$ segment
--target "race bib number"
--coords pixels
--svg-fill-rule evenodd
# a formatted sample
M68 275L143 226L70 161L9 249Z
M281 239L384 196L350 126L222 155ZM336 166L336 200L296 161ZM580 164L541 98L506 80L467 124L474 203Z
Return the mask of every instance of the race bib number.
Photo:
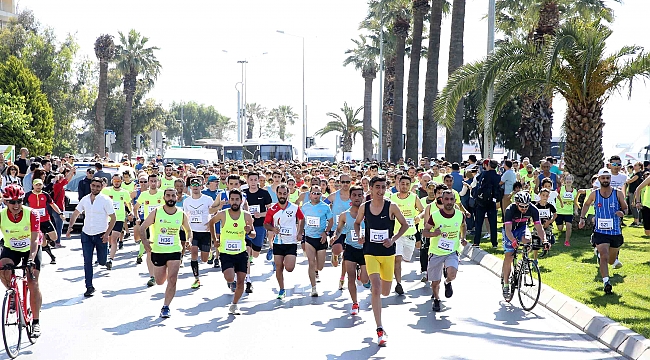
M410 227L414 227L415 225L415 219L413 218L406 218L407 225Z
M292 230L292 228L288 227L280 227L280 235L283 236L289 236L293 235Z
M150 213L154 211L158 206L156 205L151 205L149 206L148 207L148 212Z
M449 251L450 252L454 250L454 241L448 240L444 238L440 237L438 243L438 248L445 251Z
M174 245L174 236L170 235L159 235L158 238L158 245L163 246L170 246Z
M194 224L198 224L202 223L202 221L201 216L195 215L194 215L190 217L190 223Z
M547 219L548 219L552 216L551 215L550 209L539 209L539 214L540 218Z
M351 229L349 235L350 233L351 239L351 240L356 241L358 241L359 237L355 230Z
M574 198L573 193L565 192L563 195L563 199L568 200L574 200Z
M319 217L309 216L305 216L305 218L307 226L312 227L319 227L320 225L320 219Z
M379 230L371 229L370 232L370 241L376 243L381 243L385 240L389 238L389 231L388 229L384 230Z
M242 249L241 245L241 241L235 240L226 240L225 247L226 251L240 252Z
M259 213L260 211L260 205L249 205L249 209L251 214Z
M120 205L121 203L117 201L113 201L113 208L114 210L118 210L120 209Z
M598 219L597 222L598 229L603 230L612 230L613 228L613 219Z
M40 217L44 217L46 213L46 211L43 207L43 209L34 209L39 216Z
M28 238L18 239L13 238L13 239L10 240L11 247L17 249L21 249L26 247L30 245L30 242Z
M144 216L144 209L143 207L139 207L138 210L138 214L142 216Z

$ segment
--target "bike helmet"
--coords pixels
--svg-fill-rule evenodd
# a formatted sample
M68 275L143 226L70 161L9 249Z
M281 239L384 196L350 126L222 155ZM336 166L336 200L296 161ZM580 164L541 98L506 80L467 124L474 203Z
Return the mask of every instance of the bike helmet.
M23 199L25 195L25 193L22 187L18 185L14 184L13 184L6 186L3 193L3 198L7 200L16 200Z
M515 194L514 199L515 203L524 205L528 205L530 202L530 193L526 191L520 191Z

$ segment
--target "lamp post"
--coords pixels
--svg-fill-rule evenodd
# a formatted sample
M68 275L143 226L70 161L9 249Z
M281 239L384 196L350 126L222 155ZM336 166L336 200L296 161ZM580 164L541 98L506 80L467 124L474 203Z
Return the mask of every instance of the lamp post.
M484 122L484 150L483 152L484 158L492 158L494 149L492 133L492 117L486 111ZM488 19L488 37L487 52L488 56L492 54L494 50L495 40L495 0L489 0ZM487 95L487 103L486 105L488 109L491 107L494 99L493 88L493 84L490 84Z
M287 33L282 30L278 30L275 32L282 34L290 36L297 37L302 39L302 109L303 117L302 121L303 125L302 148L301 158L302 156L303 160L305 155L306 149L307 125L306 117L305 96L305 48L304 46L305 42L305 38L302 36Z

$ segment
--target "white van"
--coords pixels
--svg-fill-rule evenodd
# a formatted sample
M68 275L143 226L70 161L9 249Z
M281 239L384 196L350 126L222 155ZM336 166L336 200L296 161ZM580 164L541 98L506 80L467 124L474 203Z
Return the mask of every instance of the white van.
M185 164L192 164L195 166L202 164L206 165L219 162L219 154L217 150L203 148L199 146L185 147L177 147L173 146L164 152L163 163L172 163L176 165L180 164L182 162Z
M313 146L307 149L306 148L306 153L307 161L319 161L323 162L328 161L332 163L336 162L336 150L329 148L321 146Z

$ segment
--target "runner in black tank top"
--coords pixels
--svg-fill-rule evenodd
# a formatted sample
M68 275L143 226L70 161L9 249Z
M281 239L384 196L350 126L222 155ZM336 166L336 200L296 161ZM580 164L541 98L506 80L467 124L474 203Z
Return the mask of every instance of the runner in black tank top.
M384 247L383 242L372 242L371 230L379 230L383 231L388 230L388 237L392 238L394 234L393 233L395 219L389 215L390 205L392 204L390 200L384 199L384 205L380 214L376 215L372 214L370 207L371 201L366 202L364 206L365 214L364 222L365 224L365 238L369 241L365 241L363 248L364 255L383 256L395 255L395 246L394 242L389 248Z

